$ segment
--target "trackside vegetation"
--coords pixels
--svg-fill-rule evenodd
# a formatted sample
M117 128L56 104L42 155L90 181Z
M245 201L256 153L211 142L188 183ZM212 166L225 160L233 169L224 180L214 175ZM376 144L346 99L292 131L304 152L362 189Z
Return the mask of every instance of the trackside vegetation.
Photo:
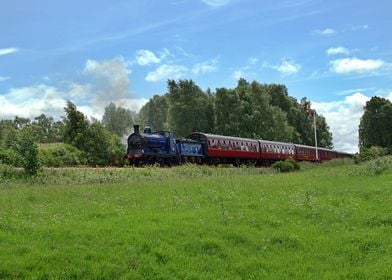
M282 174L272 168L181 166L173 168L76 168L44 169L35 176L27 176L22 170L0 165L0 279L191 279L390 279L392 275L392 158L386 157L354 166L351 161L334 161L319 165L307 163L301 165L300 171ZM373 166L384 166L381 171L373 172Z

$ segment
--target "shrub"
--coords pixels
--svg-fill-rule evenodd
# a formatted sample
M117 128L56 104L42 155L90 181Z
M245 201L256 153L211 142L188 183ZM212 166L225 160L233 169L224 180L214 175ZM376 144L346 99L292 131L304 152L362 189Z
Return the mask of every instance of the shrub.
M273 168L279 172L293 172L295 169L293 163L292 163L288 161L277 161L272 165L272 169Z
M300 166L298 162L294 159L290 157L291 158L286 159L285 162L293 163L291 164L294 166L294 170L299 170L300 168Z
M40 148L40 155L44 166L53 167L76 166L83 164L85 164L85 160L82 157L82 152L75 147L68 144L59 143L55 144L43 145Z
M367 161L381 157L386 155L387 154L387 150L388 149L377 146L372 146L372 147L364 149L362 149L359 155L358 161L361 162Z
M34 138L33 132L31 128L27 128L22 130L18 136L16 143L15 148L21 159L21 164L27 174L32 176L37 174L41 167L39 156L38 146Z
M273 168L279 172L292 172L300 169L300 165L292 158L289 158L284 161L278 161L273 164L272 163L272 168Z
M359 165L354 168L350 175L377 175L381 174L385 172L392 172L392 156L386 156L378 158L368 161L367 161Z
M0 146L0 164L5 164L17 167L21 166L21 158L19 154L14 150L10 148L1 148Z
M0 180L12 179L19 178L20 176L20 175L16 168L12 166L0 163Z

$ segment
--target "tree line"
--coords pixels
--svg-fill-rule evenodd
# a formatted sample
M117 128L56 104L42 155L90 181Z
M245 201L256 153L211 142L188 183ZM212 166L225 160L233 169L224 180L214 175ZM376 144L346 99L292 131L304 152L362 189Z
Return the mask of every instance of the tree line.
M204 91L191 80L168 81L168 90L166 94L153 96L140 110L138 118L142 126L150 125L154 130L173 130L178 138L195 131L225 135L296 143L307 145L315 145L313 125L313 117L308 114L315 112L311 108L311 103L304 97L299 103L296 98L289 96L287 89L284 85L274 84L261 84L255 81L250 83L241 78L235 88L217 88L215 93L208 89ZM332 148L332 135L324 117L316 114L317 135L318 147Z
M255 81L249 82L240 78L235 88L217 88L215 93L208 89L204 91L191 80L168 81L166 94L155 95L144 105L138 113L111 103L106 106L102 120L90 119L77 109L76 105L69 100L64 110L65 115L61 119L55 121L53 117L42 114L32 120L16 116L13 120L0 120L0 164L25 167L35 174L41 165L52 166L60 166L89 165L93 166L124 165L125 137L131 133L133 124L149 125L155 130L172 130L178 138L195 131L225 135L296 143L314 146L313 114L316 114L318 147L332 148L332 135L324 117L312 110L310 101L303 97L300 101L288 94L287 87L279 84L262 84ZM365 106L359 129L359 146L362 154L381 154L392 153L392 105L390 101L379 97L373 97Z
M23 167L31 175L36 174L41 166L52 166L56 167L67 166L87 165L94 166L123 165L125 148L121 140L124 133L128 133L134 121L135 113L125 108L117 107L111 102L106 108L102 120L88 119L83 113L79 111L74 103L68 101L64 110L65 114L60 121L54 121L53 117L49 117L43 114L31 120L27 118L16 117L12 120L0 120L0 163L17 167Z

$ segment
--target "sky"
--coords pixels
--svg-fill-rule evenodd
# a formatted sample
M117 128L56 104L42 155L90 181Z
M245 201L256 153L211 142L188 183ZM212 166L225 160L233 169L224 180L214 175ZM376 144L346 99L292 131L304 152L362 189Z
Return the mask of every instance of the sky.
M262 83L275 83L287 85L289 95L299 99L306 96L312 103L312 107L325 117L333 135L334 148L348 152L358 152L358 127L363 111L363 107L372 96L380 96L392 100L392 38L390 30L392 26L392 1L386 0L364 1L281 0L119 0L113 1L93 0L28 0L5 1L0 2L0 119L12 119L16 116L33 118L43 113L58 120L63 114L67 100L71 100L87 116L101 119L106 105L113 101L116 105L137 111L155 94L162 95L167 92L167 79L191 79L204 90L222 87L234 88L239 78Z

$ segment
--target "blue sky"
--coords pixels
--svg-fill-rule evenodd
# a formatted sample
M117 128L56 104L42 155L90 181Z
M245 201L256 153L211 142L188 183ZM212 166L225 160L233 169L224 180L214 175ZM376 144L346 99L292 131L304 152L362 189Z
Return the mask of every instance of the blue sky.
M63 113L64 104L69 98L87 115L100 118L106 105L112 101L121 106L137 110L153 95L166 93L166 79L192 79L203 88L234 87L239 77L264 83L281 83L287 86L290 94L298 99L306 97L312 101L313 107L326 117L333 133L334 143L337 149L356 152L358 142L357 129L363 106L370 97L376 95L392 99L392 70L391 1L343 1L299 0L287 1L227 0L83 1L15 0L2 2L0 13L0 118L12 118L16 115L32 118L43 113L59 118Z

